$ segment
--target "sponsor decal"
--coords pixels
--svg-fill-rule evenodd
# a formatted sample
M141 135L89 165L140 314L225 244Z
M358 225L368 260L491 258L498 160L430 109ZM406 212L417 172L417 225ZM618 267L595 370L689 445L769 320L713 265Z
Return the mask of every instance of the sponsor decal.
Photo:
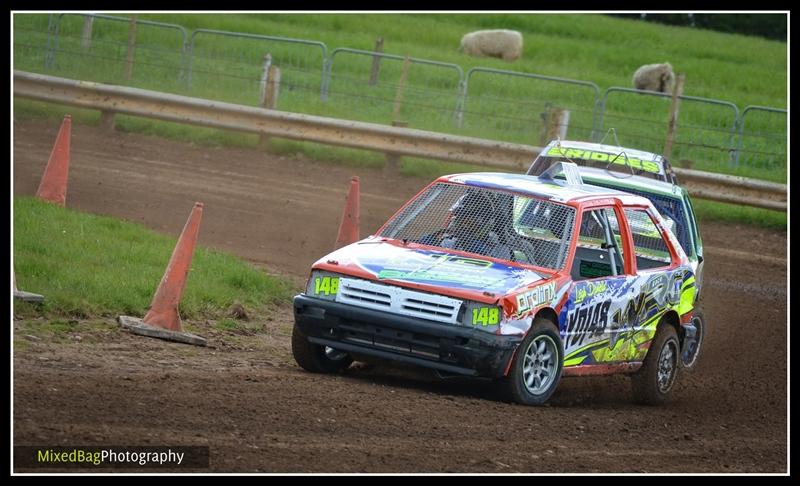
M657 174L661 174L661 168L658 163L631 157L626 157L622 154L602 152L574 148L554 147L547 153L547 156L562 156L573 159L591 160L601 162L609 162L620 165L629 165L634 168Z
M569 314L567 324L567 340L566 347L580 346L587 337L600 337L604 332L608 323L608 312L611 305L611 299L596 304L578 307Z
M586 298L590 298L604 293L608 291L608 286L606 281L594 281L592 282L588 282L584 284L579 284L576 289L576 294L575 303L578 304L582 303Z
M479 289L504 293L508 291L541 279L540 275L533 271L477 258L473 258L436 251L417 249L411 250L399 249L390 245L382 245L354 256L354 262L381 280L396 280L447 286L452 288L469 289Z
M550 283L538 286L529 291L523 292L516 296L517 310L517 314L520 315L552 301L555 296L555 282L550 282Z

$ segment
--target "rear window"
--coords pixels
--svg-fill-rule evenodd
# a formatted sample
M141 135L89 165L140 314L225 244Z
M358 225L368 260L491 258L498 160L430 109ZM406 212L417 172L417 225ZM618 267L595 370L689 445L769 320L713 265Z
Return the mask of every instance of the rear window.
M575 210L568 206L544 200L514 194L502 191L450 183L435 183L419 195L401 211L388 221L380 235L385 237L524 263L554 270L561 269L564 265L571 240Z

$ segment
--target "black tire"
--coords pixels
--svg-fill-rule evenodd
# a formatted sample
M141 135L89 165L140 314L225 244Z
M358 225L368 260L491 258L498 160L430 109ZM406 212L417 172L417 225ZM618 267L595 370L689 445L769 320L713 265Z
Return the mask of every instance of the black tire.
M307 336L303 334L296 323L293 328L292 339L292 351L295 361L304 369L309 372L334 374L340 372L350 366L353 361L352 357L348 354L325 346L319 345L309 342Z
M557 387L560 380L563 364L563 345L557 328L551 321L541 318L536 318L528 334L517 349L512 362L508 375L498 381L499 389L506 399L525 405L543 405L550 397ZM535 351L543 348L549 356L543 361L538 360L540 355ZM540 373L550 370L543 378ZM532 381L533 386L529 385L528 381ZM536 385L538 377L539 386Z
M684 337L684 342L681 349L681 363L684 370L691 371L695 370L697 366L704 342L707 336L708 329L702 308L694 308L692 322L697 330L695 336L695 343L690 343Z
M674 386L680 366L680 345L675 328L667 322L662 321L659 325L646 357L642 366L631 378L634 398L638 403L650 405L661 405L666 401L669 393Z

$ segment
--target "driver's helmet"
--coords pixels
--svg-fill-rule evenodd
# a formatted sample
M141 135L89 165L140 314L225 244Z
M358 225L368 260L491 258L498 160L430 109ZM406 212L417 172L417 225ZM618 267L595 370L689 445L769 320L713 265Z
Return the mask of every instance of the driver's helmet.
M450 208L451 216L447 229L447 233L452 236L458 238L475 238L484 237L492 228L495 222L495 207L494 202L489 195L476 191L469 191L458 199Z

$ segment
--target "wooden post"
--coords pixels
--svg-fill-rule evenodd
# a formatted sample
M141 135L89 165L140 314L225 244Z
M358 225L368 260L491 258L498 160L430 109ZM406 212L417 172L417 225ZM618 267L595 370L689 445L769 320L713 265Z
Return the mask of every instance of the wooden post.
M102 129L107 131L111 131L115 130L115 113L110 111L103 110L101 111L100 126Z
M262 74L260 82L260 91L261 95L260 97L259 106L263 107L266 99L267 85L268 78L269 74L269 69L271 65L271 54L267 53L264 58L264 64L262 70Z
M393 117L392 126L401 127L407 127L409 123L399 120L401 106L405 87L411 62L410 57L406 55L396 93L393 111ZM385 171L387 177L393 177L398 175L401 156L395 153L386 153L386 160Z
M275 109L277 105L280 83L280 71L279 67L270 64L267 70L266 81L263 94L262 95L262 108L271 109ZM259 148L266 149L269 143L269 136L262 134L259 138Z
M133 15L130 20L127 55L126 66L126 71L125 73L127 81L131 79L133 74L133 69L135 54L136 32L136 15Z
M409 56L406 56L403 66L395 97L393 112L393 121L399 121L399 116L403 97L404 91L409 69L411 62Z
M666 140L663 154L664 158L668 159L670 158L674 137L676 131L679 111L680 97L682 95L685 78L685 74L681 73L677 75L677 77L675 85L673 89Z
M84 20L84 22L81 39L81 47L84 51L90 49L91 45L92 31L94 16L92 15L87 15Z
M557 108L550 112L550 116L548 121L547 134L548 142L557 138L562 140L566 139L570 113L568 110Z
M377 82L380 67L380 63L381 57L377 55L373 56L373 61L370 75L369 84L370 86L374 86ZM374 51L378 53L383 53L383 37L377 37Z

